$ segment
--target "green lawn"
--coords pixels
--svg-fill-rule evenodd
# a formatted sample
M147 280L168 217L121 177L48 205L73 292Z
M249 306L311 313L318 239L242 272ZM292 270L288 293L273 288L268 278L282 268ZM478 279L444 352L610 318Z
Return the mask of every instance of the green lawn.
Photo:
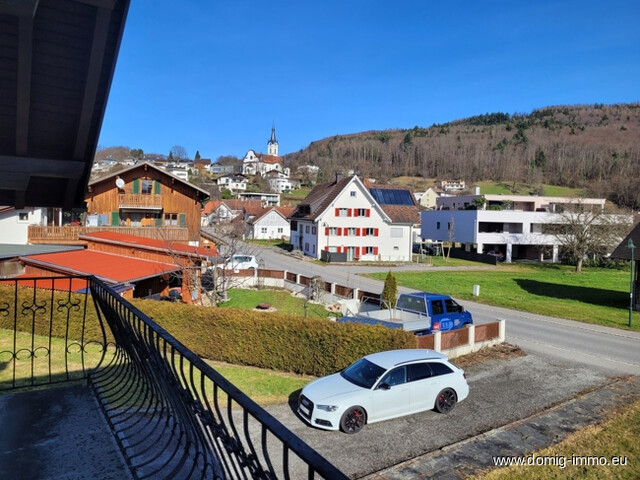
M303 298L292 296L290 291L286 290L260 289L231 289L228 293L229 301L220 304L220 308L254 309L259 303L268 303L280 313L311 317L316 317L325 318L330 314L323 305L308 302Z
M292 374L268 370L245 366L238 366L217 362L206 361L217 371L257 403L263 406L265 405L286 403L290 396L294 395L315 377Z
M457 298L546 315L566 318L591 323L621 328L628 328L629 284L629 272L624 270L584 268L582 274L575 273L572 266L540 264L513 265L505 264L481 270L460 271L395 272L398 285L424 291L430 291L452 295ZM636 311L632 329L640 331L640 316ZM376 273L369 276L383 281L387 273ZM472 294L474 285L480 285L480 295L476 298Z

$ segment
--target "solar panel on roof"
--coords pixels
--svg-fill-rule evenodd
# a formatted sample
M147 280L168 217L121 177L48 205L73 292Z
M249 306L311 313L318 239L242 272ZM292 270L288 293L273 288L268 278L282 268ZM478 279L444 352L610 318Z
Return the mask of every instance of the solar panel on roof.
M414 202L410 192L408 190L390 189L374 189L370 189L370 192L378 204L385 205L403 205L410 206L414 205Z

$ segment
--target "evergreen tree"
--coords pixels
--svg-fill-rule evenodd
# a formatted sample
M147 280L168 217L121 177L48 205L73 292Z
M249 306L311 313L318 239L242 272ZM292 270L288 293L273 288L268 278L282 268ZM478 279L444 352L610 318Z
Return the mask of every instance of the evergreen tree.
M396 303L397 291L397 281L391 270L389 271L386 277L382 293L382 301L383 303L382 308L395 308Z

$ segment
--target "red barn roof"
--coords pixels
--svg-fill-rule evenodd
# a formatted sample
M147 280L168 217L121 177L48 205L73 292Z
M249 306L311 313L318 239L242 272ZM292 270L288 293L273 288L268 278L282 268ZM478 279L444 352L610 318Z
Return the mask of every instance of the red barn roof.
M138 281L168 273L179 271L181 267L175 264L164 263L88 250L75 251L52 253L20 257L21 261L26 264L39 267L46 270L74 275L94 275L107 283L113 284Z

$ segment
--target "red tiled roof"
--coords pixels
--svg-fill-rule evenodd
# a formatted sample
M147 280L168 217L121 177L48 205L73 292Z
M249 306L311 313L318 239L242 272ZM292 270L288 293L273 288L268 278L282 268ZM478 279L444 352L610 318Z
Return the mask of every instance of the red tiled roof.
M162 240L158 240L137 236L108 231L91 233L79 235L78 238L84 240L138 247L145 249L160 250L171 254L189 256L199 256L204 257L217 256L215 249L206 249L199 247L191 246L187 244Z
M221 201L208 201L204 206L202 210L202 216L206 216L214 212L223 202Z
M259 158L260 158L263 163L271 164L275 164L277 163L282 164L283 162L283 158L279 156L268 155L264 154L260 154Z
M94 275L109 283L115 283L132 282L180 270L179 265L158 262L128 257L90 250L73 251L43 254L20 257L21 262L48 270L69 274Z

